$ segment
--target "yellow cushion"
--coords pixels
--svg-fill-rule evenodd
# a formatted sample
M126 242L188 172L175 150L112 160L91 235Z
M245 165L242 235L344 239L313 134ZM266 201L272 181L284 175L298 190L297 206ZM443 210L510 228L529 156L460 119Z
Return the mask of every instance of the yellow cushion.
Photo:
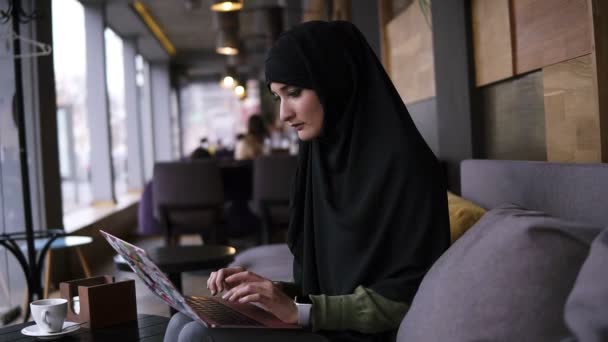
M486 211L485 209L448 191L447 193L448 199L449 216L450 224L451 242L454 242L461 236L483 216Z

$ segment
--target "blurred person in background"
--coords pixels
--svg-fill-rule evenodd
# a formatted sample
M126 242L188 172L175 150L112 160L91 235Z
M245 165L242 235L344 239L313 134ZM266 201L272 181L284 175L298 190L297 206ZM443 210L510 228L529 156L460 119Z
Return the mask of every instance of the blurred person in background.
M248 129L243 138L238 140L236 145L234 157L237 160L241 160L254 159L264 153L264 141L268 134L266 126L261 116L256 114L250 116L248 123Z

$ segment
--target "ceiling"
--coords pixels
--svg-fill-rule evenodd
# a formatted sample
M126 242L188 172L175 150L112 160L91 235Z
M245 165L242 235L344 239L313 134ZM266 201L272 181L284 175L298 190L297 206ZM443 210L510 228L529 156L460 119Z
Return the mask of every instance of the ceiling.
M193 78L202 77L214 77L223 72L227 63L227 57L215 52L217 25L214 12L210 10L210 0L140 0L176 50L175 55L170 56L133 8L133 0L80 0L85 4L103 6L107 25L124 39L132 39L135 43L139 53L151 62L171 62L173 69L179 72L181 76ZM240 31L240 39L245 51L240 57L232 60L232 64L238 61L238 72L255 74L261 69L267 46L266 32L267 32L264 9L277 6L283 8L283 27L289 27L301 21L303 6L306 6L307 0L244 0L244 8L239 11Z

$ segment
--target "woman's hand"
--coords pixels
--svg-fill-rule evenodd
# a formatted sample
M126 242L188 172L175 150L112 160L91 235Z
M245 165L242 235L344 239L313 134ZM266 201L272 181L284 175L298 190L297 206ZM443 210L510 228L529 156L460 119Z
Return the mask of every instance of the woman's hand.
M234 274L245 271L244 267L234 267L232 268L223 268L215 272L212 272L209 277L207 283L207 287L210 291L213 296L217 295L216 294L225 290L229 290L232 287L239 284L233 284L230 287L225 281L226 278Z
M229 290L221 297L229 301L237 301L240 303L257 303L261 305L263 309L271 313L284 322L295 324L298 320L298 311L293 299L288 296L277 286L271 281L252 272L243 270L240 272L234 272L225 278L225 282L228 286Z

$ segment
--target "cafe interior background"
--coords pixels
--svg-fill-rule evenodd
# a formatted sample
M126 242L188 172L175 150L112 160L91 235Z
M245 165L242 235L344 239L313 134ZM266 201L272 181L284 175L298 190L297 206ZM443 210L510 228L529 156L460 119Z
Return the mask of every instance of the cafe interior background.
M152 179L154 162L180 160L201 145L201 138L206 138L205 147L212 151L233 150L237 135L245 132L248 116L261 113L271 132L266 143L269 150L283 150L293 154L297 149L297 137L277 120L277 111L263 80L263 56L280 33L299 22L318 19L352 21L363 32L397 88L428 145L445 164L449 188L458 194L458 162L468 158L580 162L606 162L608 158L608 55L606 27L595 23L591 0L556 2L549 0L461 0L457 1L403 0L253 0L235 1L243 7L236 11L218 12L211 10L212 0L0 0L0 234L54 230L95 239L80 250L68 249L53 251L52 268L48 259L43 260L40 283L49 278L49 293L56 293L58 282L83 277L82 257L95 274L99 265L111 264L112 252L96 232L99 227L110 227L115 234L137 239L137 210L143 187ZM7 249L0 246L0 325L20 322L27 296L27 281L20 263ZM18 244L30 261L27 239ZM11 11L18 1L21 9L17 15Z

